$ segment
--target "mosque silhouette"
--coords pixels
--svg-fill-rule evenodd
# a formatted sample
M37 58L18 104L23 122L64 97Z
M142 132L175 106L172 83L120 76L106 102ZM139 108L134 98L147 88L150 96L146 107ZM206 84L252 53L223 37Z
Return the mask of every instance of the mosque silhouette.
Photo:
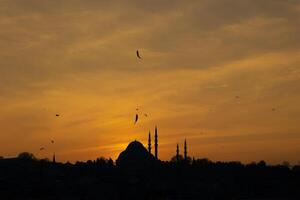
M116 165L122 168L130 169L132 170L136 170L142 168L146 168L153 167L154 165L159 163L158 152L158 131L157 126L155 126L154 145L154 156L151 152L152 148L151 143L151 134L149 130L148 141L148 149L145 148L142 143L136 140L132 141L123 152L121 152L116 161ZM188 160L187 151L187 144L185 139L184 146L184 160ZM177 143L176 156L177 161L180 161L179 147Z

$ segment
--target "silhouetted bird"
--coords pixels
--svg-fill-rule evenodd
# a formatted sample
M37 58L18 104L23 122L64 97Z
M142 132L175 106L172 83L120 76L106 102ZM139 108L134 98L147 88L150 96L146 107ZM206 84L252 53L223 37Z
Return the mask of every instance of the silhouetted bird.
M138 49L136 52L137 57L140 59L141 59Z
M56 113L56 117L59 117L61 115L57 114Z
M52 145L54 142L54 140L51 140Z
M145 113L144 116L147 117L148 117L148 114Z
M46 148L42 147L41 146L40 151L45 150L45 149Z
M275 111L275 108L272 108L272 111Z
M237 96L234 98L238 98L237 99L241 97Z
M136 113L135 120L134 124L136 124L138 120L138 113L137 115Z

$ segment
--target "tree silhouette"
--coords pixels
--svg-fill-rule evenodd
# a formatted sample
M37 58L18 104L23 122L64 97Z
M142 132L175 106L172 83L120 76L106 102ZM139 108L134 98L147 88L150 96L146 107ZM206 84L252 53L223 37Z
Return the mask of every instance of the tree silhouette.
M26 152L21 152L23 153L19 153L18 158L18 159L25 160L36 160L36 158L32 153Z

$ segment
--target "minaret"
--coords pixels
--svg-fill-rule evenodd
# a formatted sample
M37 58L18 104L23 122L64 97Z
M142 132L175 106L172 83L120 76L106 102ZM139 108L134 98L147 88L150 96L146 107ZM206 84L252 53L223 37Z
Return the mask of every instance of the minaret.
M56 163L55 152L53 155L53 163Z
M157 126L155 126L155 158L158 159L158 139L157 130Z
M148 143L148 151L151 155L151 134L149 130Z
M176 156L177 163L179 160L179 146L177 142Z
M184 145L184 160L187 160L187 145L186 140L185 138Z

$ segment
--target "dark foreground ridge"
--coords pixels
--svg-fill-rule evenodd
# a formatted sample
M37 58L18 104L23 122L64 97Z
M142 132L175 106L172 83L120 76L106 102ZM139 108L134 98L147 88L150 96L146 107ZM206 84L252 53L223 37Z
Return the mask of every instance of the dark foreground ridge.
M174 156L170 162L164 162L157 159L139 141L134 141L121 153L115 163L110 159L99 158L93 161L79 162L75 164L51 162L47 160L36 160L32 154L22 153L16 158L0 159L0 199L61 199L65 200L110 199L114 200L123 199L206 199L261 199L300 199L299 185L300 181L300 166L290 167L286 165L269 166L263 161L255 163L244 165L239 162L212 162L207 159L191 159L180 155Z

